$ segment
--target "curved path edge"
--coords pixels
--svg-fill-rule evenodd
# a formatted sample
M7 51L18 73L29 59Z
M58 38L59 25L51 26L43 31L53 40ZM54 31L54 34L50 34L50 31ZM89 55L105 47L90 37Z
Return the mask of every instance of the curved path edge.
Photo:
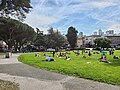
M14 54L8 59L0 59L0 79L5 80L11 81L19 84L20 90L120 90L120 86L118 86L102 83L84 79L70 76L67 76L51 72L35 68L24 64L18 61L17 58L20 54Z

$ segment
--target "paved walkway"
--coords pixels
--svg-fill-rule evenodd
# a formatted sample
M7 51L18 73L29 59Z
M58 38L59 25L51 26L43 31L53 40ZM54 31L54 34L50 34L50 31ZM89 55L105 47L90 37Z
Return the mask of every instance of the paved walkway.
M120 86L117 86L106 84L93 81L80 78L79 78L68 76L63 75L47 71L35 68L24 64L18 61L17 58L20 54L14 54L8 59L3 59L5 58L0 59L0 79L5 80L12 81L19 84L20 90L120 90Z

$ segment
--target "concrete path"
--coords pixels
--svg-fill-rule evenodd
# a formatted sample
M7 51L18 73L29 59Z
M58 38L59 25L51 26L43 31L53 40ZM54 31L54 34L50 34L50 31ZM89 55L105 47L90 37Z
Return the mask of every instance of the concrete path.
M20 54L14 54L8 59L3 59L5 58L0 59L0 79L5 80L11 81L19 84L20 90L120 90L120 86L117 86L106 84L93 81L80 78L79 78L68 76L63 75L47 71L35 68L24 64L18 61L17 58Z

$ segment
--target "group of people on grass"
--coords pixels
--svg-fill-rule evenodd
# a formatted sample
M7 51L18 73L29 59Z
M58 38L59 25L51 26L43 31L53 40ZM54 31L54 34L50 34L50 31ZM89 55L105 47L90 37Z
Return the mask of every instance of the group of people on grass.
M45 54L45 52L43 52L43 56L46 56L46 61L50 62L51 61L55 61L54 58L56 55L56 58L60 58L64 57L65 59L63 60L71 60L70 56L67 54L70 54L70 51L63 52L59 52L59 54L57 53L58 54L54 54L57 52L54 51L52 52L53 56L52 57ZM100 62L110 63L109 62L107 58L107 56L105 50L101 50L100 53L101 51L101 57L97 60ZM73 51L76 56L80 55L79 49L78 51ZM91 51L87 51L89 57L93 56L92 55ZM119 59L119 57L114 55L113 59L114 58L115 59ZM111 55L115 54L113 52L115 51L111 51L110 54ZM82 58L86 58L87 57L83 54ZM93 52L93 54L100 54L97 52ZM36 57L39 57L39 54L35 54Z
M53 57L46 55L44 51L42 54L42 55L47 57L46 58L45 60L49 62L52 61L56 61L54 60L55 52L53 50L52 55L53 53ZM56 54L56 58L66 57L65 58L65 60L71 60L71 58L70 57L66 55L66 53L65 53L60 52L58 56L58 54ZM39 57L40 56L37 52L35 55L35 57ZM67 53L67 54L71 54L69 53Z
M60 52L58 56L58 54L56 54L56 57L59 58L65 57L65 60L70 60L72 59L68 56L66 55L71 53L69 52L71 51L68 51L64 52Z
M97 61L102 62L109 63L107 59L106 53L108 53L104 51L106 50L102 50L100 51L101 53L101 58Z
M114 49L110 49L109 51L109 55L114 55Z
M71 58L64 53L59 52L61 53L58 55L57 53L56 56L58 58L65 57L65 60L71 60ZM54 54L53 57L52 57L48 56L46 56L46 61L50 62L51 61L55 61L54 58L52 58L54 57L55 53Z
M101 54L102 53L100 60L99 58L99 62L101 62L110 63L107 58L106 53L108 53L104 51L106 50L101 50ZM120 59L118 58L120 57L116 56L114 54L114 50L112 49L110 50L109 51L109 55L113 55L115 56L113 56L113 59Z
M105 56L101 56L101 59L100 57L99 62L103 62L108 63L110 62L107 60L106 54Z

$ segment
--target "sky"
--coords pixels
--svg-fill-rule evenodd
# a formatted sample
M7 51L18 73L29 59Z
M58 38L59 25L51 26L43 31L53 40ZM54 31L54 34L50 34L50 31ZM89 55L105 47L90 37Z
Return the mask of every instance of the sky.
M97 31L100 29L105 32L107 30L115 30L115 33L120 33L120 0L31 0L31 4L33 8L32 8L30 13L26 15L28 16L27 17L24 22L35 28L37 27L38 28L46 33L49 28L52 27L55 29L58 29L62 34L66 34L69 27L71 26L75 27L78 32L82 32L86 35L90 35L94 33L93 32Z

